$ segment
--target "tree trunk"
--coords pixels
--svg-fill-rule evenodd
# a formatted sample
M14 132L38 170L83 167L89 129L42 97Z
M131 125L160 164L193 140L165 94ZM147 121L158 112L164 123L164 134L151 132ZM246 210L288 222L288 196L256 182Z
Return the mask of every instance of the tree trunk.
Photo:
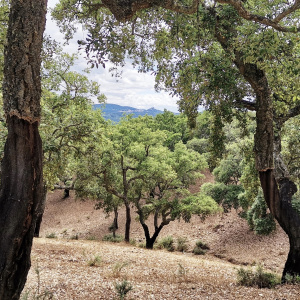
M0 274L1 278L0 285L0 299L3 300L19 299L20 294L25 284L30 265L30 255L35 227L38 215L41 210L40 205L43 198L42 155L42 146L37 123L32 124L15 116L7 118L9 132L5 147L3 163L2 164L3 175L1 179L0 208L0 226L1 230L0 235Z
M118 208L116 207L114 207L114 221L113 222L115 230L119 229L118 228Z
M37 213L37 219L34 233L34 237L39 237L40 233L40 229L42 221L44 211L46 202L47 191L47 187L45 185L44 187L43 194L43 198L41 203L40 205L40 209Z
M146 248L149 249L153 249L153 246L160 232L164 226L162 223L159 227L155 227L155 231L152 237L150 237L150 234L148 226L145 223L141 222L141 224L144 230L146 241Z
M68 189L64 189L63 199L65 199L69 197L70 195L70 190Z
M42 145L38 130L38 126L40 118L40 97L41 93L40 72L40 55L44 30L47 0L12 0L11 4L5 53L3 91L4 107L8 131L2 164L2 171L0 195L0 282L0 300L7 300L18 299L25 284L30 265L30 255L37 217L43 209L43 198L42 157Z
M125 233L125 242L129 242L130 240L130 230L131 220L130 207L129 203L127 203L125 204L126 208L126 216Z
M290 242L290 250L286 264L283 273L282 278L283 282L287 273L293 276L300 275L300 215L292 207L291 202L293 194L297 191L297 187L290 179L288 171L281 157L280 122L283 123L284 119L280 120L274 120L273 100L265 73L254 64L244 63L243 58L243 53L236 51L234 60L233 61L239 70L241 75L251 84L256 96L256 129L254 145L256 168L258 170L265 200L271 212L280 225L287 234ZM226 52L228 49L229 42L224 35L220 34L220 30L216 29L216 37ZM276 122L276 134L274 134L274 124Z
M290 243L290 251L288 257L282 276L283 282L287 273L293 276L300 275L300 215L293 208L291 203L292 197L297 191L296 185L290 180L288 171L281 157L281 150L280 127L277 121L276 135L274 135L274 122L272 100L268 86L267 79L263 72L252 66L252 72L247 74L245 78L250 77L249 81L254 88L256 95L257 104L256 113L256 117L257 125L255 137L255 147L256 167L259 172L261 184L267 204L271 212L288 236Z

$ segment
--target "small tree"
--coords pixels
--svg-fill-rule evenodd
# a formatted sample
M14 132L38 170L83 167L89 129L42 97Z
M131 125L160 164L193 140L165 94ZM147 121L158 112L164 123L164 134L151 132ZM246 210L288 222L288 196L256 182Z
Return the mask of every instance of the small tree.
M146 188L141 198L135 204L139 216L139 220L144 230L146 241L146 248L152 249L155 241L164 226L168 225L172 221L181 218L188 223L193 214L200 215L203 219L207 215L221 210L211 197L204 195L191 195L188 190L189 186L194 183L197 178L201 176L200 171L204 169L207 165L203 157L196 152L187 149L185 145L180 142L175 145L174 153L164 148L164 154L160 153L158 155L154 152L151 156L149 161L145 163L145 169L147 173L146 182ZM154 234L150 236L149 228L146 222L150 215L153 215Z
M162 228L177 218L183 217L187 222L192 214L198 214L204 216L209 213L218 210L216 203L209 197L200 197L190 196L187 189L201 175L199 171L207 166L205 161L201 155L194 151L188 150L182 142L175 144L173 153L164 143L168 136L167 132L149 128L147 122L152 124L153 118L146 117L134 119L126 117L119 125L108 126L102 143L89 150L82 161L77 176L77 188L85 193L97 195L102 198L101 206L109 210L114 202L109 202L104 199L120 199L126 207L126 218L125 241L129 241L131 216L130 205L135 205L139 218L145 233L147 248L152 248L153 244ZM151 238L146 220L153 214L155 231Z

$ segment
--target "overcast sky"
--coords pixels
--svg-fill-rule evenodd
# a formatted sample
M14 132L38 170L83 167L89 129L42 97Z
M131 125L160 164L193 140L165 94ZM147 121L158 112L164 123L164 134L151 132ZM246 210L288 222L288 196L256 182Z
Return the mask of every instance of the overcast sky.
M101 67L93 70L89 77L91 79L98 82L101 86L101 92L105 94L107 98L107 103L111 103L116 104L137 107L135 108L147 109L153 107L160 110L166 109L175 112L179 111L176 103L177 99L171 97L168 93L164 92L157 93L154 89L154 77L150 74L144 74L140 73L129 64L123 68L123 76L117 80L108 73L109 66L104 69ZM48 14L46 28L46 34L50 35L55 40L63 42L63 36L60 32L54 21L53 22ZM69 52L77 52L78 47L76 40L85 38L84 32L79 32L73 42L72 40L69 45L65 47L64 51ZM82 56L75 69L84 69L87 65L85 60ZM48 7L50 8L54 7L58 0L48 0Z

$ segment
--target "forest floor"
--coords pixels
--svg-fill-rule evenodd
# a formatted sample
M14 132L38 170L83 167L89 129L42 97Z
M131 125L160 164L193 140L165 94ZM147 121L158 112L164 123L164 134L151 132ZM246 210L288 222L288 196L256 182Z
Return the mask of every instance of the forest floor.
M108 229L113 220L113 216L107 217L103 211L94 209L95 202L89 200L83 201L76 199L74 195L66 199L62 199L62 191L56 191L48 194L45 212L41 229L41 237L34 239L32 254L32 265L24 291L23 299L36 299L34 295L40 294L46 291L56 299L62 300L81 299L119 299L114 285L126 280L134 287L128 294L126 299L210 299L257 299L300 300L300 285L280 285L272 289L261 289L253 287L242 287L237 284L237 270L241 267L249 269L261 264L266 271L271 271L281 275L288 252L288 238L278 225L277 230L269 236L259 236L250 231L246 221L240 218L237 211L211 216L202 222L198 217L193 217L190 223L175 221L164 227L159 237L172 236L175 240L179 237L187 237L189 250L183 253L163 250L149 250L138 247L138 244L144 241L142 227L133 217L131 231L131 238L136 240L137 245L128 245L124 243L113 243L101 241L104 235L109 233ZM205 255L197 256L190 253L198 239L208 244L210 249ZM126 218L122 209L119 214L119 227L118 234L122 234ZM92 260L97 266L90 266ZM57 238L48 238L53 235Z

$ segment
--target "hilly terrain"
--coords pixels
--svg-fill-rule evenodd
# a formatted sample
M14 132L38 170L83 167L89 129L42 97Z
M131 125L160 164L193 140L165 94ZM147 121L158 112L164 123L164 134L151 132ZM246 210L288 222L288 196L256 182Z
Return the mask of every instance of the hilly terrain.
M48 194L41 232L41 237L34 239L32 255L32 265L24 291L25 299L59 299L63 300L80 299L119 299L114 284L127 281L134 287L128 294L126 299L154 299L158 300L169 299L187 300L196 299L257 299L300 300L300 285L280 285L273 289L260 289L256 287L242 287L237 284L237 269L241 267L252 268L261 264L265 270L281 274L288 252L288 237L279 227L271 236L259 236L250 231L246 221L240 218L235 210L229 213L210 216L204 221L194 216L189 224L178 220L163 228L159 238L171 236L175 239L186 236L189 248L184 252L169 252L165 250L148 250L138 246L144 241L142 227L132 215L131 238L135 240L135 245L120 243L103 242L102 238L109 233L109 227L112 223L114 216L108 216L101 210L94 210L95 202L87 199L76 199L74 194L64 200L62 191L55 191ZM198 239L208 244L210 249L205 255L196 256L191 252ZM119 228L118 233L123 235L125 220L125 210L119 212ZM199 190L199 184L193 187L193 193ZM39 294L47 295L47 297L33 298ZM212 180L207 173L207 180Z
M158 114L163 113L163 111L158 110L152 107L153 108L147 109L138 109L133 107L127 106L122 106L114 104L104 103L106 104L94 104L93 107L95 109L101 109L103 113L103 117L107 120L110 120L114 122L119 122L121 118L122 117L126 115L132 114L134 118L135 117L148 115L151 116L155 116Z

